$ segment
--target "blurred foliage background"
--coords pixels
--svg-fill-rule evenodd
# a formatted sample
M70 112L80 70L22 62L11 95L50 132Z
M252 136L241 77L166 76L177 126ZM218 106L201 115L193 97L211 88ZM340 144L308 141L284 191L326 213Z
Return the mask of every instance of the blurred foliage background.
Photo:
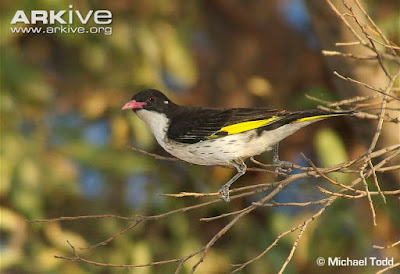
M130 151L126 143L166 156L143 122L130 112L121 112L122 105L145 86L164 90L173 100L182 104L221 107L264 106L296 110L316 107L304 95L309 94L325 100L338 100L332 80L332 71L327 69L312 24L305 5L301 0L201 1L167 0L66 1L26 0L13 1L3 0L1 6L1 176L0 202L1 209L0 272L5 273L78 273L99 272L170 273L176 265L127 270L105 269L54 259L53 255L72 255L67 240L79 247L99 242L127 226L126 222L110 219L40 224L26 223L30 219L99 214L114 214L128 216L157 214L196 203L196 199L160 198L159 193L174 193L182 191L215 191L232 176L232 170L161 161ZM317 257L335 256L357 258L371 256L400 258L399 250L374 250L372 244L384 245L396 241L400 235L399 200L384 204L376 198L379 227L373 227L367 201L340 201L330 207L316 226L307 231L286 273L308 273L320 270L314 262ZM202 209L139 225L136 229L105 246L80 253L96 261L120 264L137 264L183 256L202 246L230 220L224 219L207 223L200 222L199 218L234 211L253 201L254 197L225 204L221 203ZM242 220L214 246L199 269L199 273L227 273L230 263L243 262L257 255L281 232L296 224L312 213L315 207L301 208L262 208ZM357 132L349 120L340 118L325 121L301 130L281 144L281 158L305 165L300 155L302 151L321 167L334 164L362 154L368 142ZM112 34L12 34L9 23L17 10L68 10L69 3L84 14L89 10L106 9L113 13ZM399 41L399 2L394 1L364 1L369 13L392 41ZM260 260L245 269L244 273L276 272L286 258L294 239L292 234ZM313 187L320 181L298 181L280 193L276 200L283 202L302 202L322 197ZM272 181L274 177L261 173L248 173L237 182L236 186ZM267 153L256 158L266 163L271 162L271 155ZM382 177L380 182L384 187L392 184L389 178ZM325 268L327 272L337 273L345 269ZM341 176L343 182L351 179Z

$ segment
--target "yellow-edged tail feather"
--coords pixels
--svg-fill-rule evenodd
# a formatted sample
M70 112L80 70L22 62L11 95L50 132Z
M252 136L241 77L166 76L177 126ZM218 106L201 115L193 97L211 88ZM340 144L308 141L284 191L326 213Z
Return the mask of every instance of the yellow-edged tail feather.
M250 121L242 122L223 127L219 130L210 136L206 137L206 139L211 139L218 138L222 136L231 135L240 133L259 128L269 125L273 124L281 120L284 121L286 117L273 116L273 117L267 119ZM286 124L298 123L303 122L315 120L336 116L348 115L350 113L332 113L330 114L322 114L311 116L300 118L295 120L289 121L288 120Z
M307 117L301 118L296 120L290 123L295 123L308 121L320 119L331 117L337 116L348 115L343 113L342 113L339 113L335 114L329 114L319 115Z

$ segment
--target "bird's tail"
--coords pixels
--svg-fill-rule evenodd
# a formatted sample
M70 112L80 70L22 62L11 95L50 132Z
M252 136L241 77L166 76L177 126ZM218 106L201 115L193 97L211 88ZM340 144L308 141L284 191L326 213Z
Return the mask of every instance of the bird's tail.
M321 110L315 109L317 110L312 110L293 112L289 116L290 123L304 122L309 121L317 120L331 117L342 116L352 116L356 113L353 111L349 111L329 112Z
M317 110L308 110L302 111L288 112L281 116L277 119L271 123L267 125L268 129L274 129L280 127L284 125L291 124L306 122L316 122L323 119L331 117L342 116L352 116L356 113L353 111L349 111L329 112L321 110L315 109Z

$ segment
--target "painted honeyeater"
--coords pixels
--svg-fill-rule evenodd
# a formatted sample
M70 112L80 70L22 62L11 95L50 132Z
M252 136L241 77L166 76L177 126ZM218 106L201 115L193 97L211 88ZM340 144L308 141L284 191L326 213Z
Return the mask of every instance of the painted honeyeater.
M122 110L130 109L134 111L149 127L160 146L172 155L186 162L199 165L215 165L232 166L236 168L237 172L230 180L221 187L219 194L222 199L229 203L229 187L241 176L246 173L246 166L244 162L247 158L257 155L274 148L274 163L280 164L277 150L279 142L304 127L328 117L348 115L353 115L352 111L334 112L328 112L320 110L291 111L261 108L213 108L182 106L174 103L161 92L154 89L147 89L136 94L123 106Z

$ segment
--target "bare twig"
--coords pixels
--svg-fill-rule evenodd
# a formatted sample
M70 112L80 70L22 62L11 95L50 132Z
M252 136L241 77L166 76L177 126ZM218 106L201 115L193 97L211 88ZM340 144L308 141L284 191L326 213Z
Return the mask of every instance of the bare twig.
M400 266L400 262L398 262L394 264L385 268L384 268L381 270L375 273L377 274L381 274L389 270L396 268Z
M371 25L372 25L374 29L384 41L386 45L390 46L391 44L389 41L380 29L375 23L369 15L365 10L359 1L360 0L354 0L358 7L364 15L368 20ZM388 47L391 49L392 55L397 56L397 54L394 48Z
M343 80L353 82L353 83L361 85L367 88L389 97L396 100L400 100L400 98L394 96L390 94L385 91L383 91L380 89L367 84L363 82L361 82L350 77L346 77L340 74L336 71L334 71L334 75L335 75Z
M372 170L372 174L374 179L375 186L377 187L378 191L380 194L385 204L386 202L386 198L382 192L380 187L376 173L372 163L370 159L368 162L368 167L369 165L370 170Z
M372 215L373 223L375 227L377 225L376 220L376 213L373 204L370 192L368 188L368 184L367 184L364 172L365 170L366 165L364 165L360 170L360 178L362 178L362 181L364 185L365 190L367 194L367 196L371 211Z
M400 244L400 240L392 244L387 246L383 246L373 245L373 248L380 249L388 249L396 246Z
M127 217L109 214L103 214L101 215L94 215L78 216L70 217L72 216L66 217L59 217L51 219L42 219L28 220L29 223L43 223L50 222L69 221L73 221L85 219L97 219L108 218L119 219L127 221L134 221L137 219L135 218Z
M70 257L60 256L55 255L54 258L59 259L74 261L86 263L91 265L104 267L119 268L138 268L145 267L154 266L172 263L178 262L182 259L174 259L159 261L149 263L145 264L130 265L124 264L120 264L102 263L93 261L80 256L77 252L74 246L68 241L67 242L71 248L74 254L74 257Z

